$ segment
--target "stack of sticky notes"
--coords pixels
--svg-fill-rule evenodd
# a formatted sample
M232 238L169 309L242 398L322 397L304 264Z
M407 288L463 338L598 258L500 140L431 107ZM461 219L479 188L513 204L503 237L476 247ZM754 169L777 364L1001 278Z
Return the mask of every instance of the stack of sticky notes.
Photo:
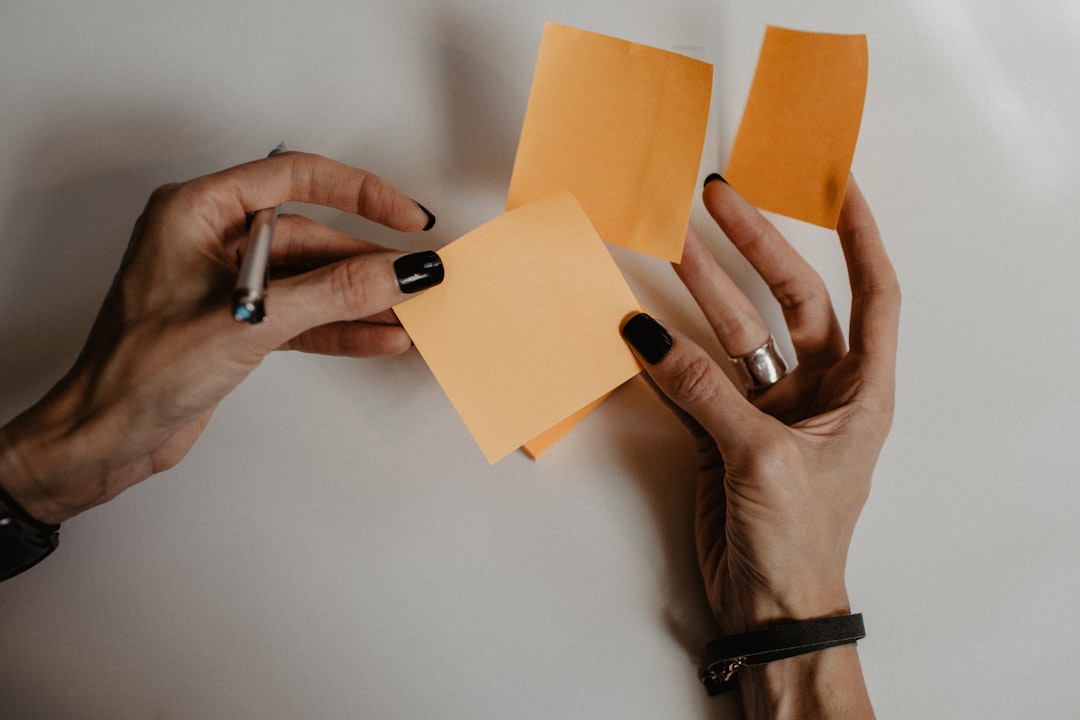
M501 458L635 375L640 368L617 332L623 319L638 307L634 297L578 201L566 190L506 213L439 250L447 271L443 284L395 308L399 318L490 462Z
M674 53L549 22L545 27L507 199L507 212L439 250L447 270L444 283L395 307L395 312L490 463L520 447L536 459L612 391L641 370L619 333L622 322L640 308L604 244L610 243L678 262L697 184L712 91L712 66ZM763 117L750 123L750 104L728 171L751 185L773 170L753 173L769 142L740 145L744 134L763 135L787 129L768 121L777 97L766 92L753 105ZM814 197L842 196L855 139L849 146L822 148L811 160L824 159L831 186ZM821 166L799 158L805 171L783 179L789 185L818 182ZM789 74L802 46L784 50L774 66ZM831 60L827 57L810 68L828 74ZM799 95L822 105L819 89ZM809 220L828 219L828 209ZM863 39L863 84L865 90L865 43ZM783 202L767 208L786 212Z

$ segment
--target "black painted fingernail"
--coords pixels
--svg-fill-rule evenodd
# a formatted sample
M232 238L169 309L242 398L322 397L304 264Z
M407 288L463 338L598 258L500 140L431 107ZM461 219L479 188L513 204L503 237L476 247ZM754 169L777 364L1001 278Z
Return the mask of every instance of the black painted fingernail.
M624 339L651 365L655 364L662 360L671 348L673 343L672 337L659 323L646 313L639 313L628 320L623 326L621 333Z
M426 232L436 225L436 218L426 207L414 199L413 202L426 214L428 219L426 224L421 230Z
M712 181L718 180L727 185L727 181L718 173L712 173L708 175L704 182L704 186L708 186Z
M409 294L421 291L441 283L444 278L444 270L441 258L433 251L424 251L401 256L394 261L394 268L400 289L405 293Z

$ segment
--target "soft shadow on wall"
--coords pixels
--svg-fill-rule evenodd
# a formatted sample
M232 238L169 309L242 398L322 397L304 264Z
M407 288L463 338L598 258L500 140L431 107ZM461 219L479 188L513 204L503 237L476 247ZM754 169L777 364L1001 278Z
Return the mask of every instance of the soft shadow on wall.
M0 267L4 267L4 280L0 290L0 336L4 350L0 354L0 420L5 421L35 401L67 371L78 355L119 264L136 220L152 190L163 183L198 176L221 162L210 155L171 153L166 149L183 146L179 140L192 138L191 125L174 116L118 114L111 122L96 118L90 131L81 117L67 115L29 140L9 176L18 180L3 199L0 221L5 230L0 250ZM132 149L128 157L114 150L127 145Z
M440 75L440 104L444 114L442 148L438 163L448 197L459 196L467 208L475 202L482 206L484 215L460 218L446 217L447 224L452 224L455 237L503 213L532 78L533 53L504 52L507 39L493 32L485 33L485 28L502 26L497 22L480 24L447 8L438 20L431 64ZM448 214L456 211L449 207L443 211Z

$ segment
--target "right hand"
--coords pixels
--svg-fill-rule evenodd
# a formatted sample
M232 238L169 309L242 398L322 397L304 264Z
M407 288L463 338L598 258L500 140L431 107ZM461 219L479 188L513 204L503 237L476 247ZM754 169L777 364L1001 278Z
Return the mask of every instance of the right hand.
M125 257L82 353L67 376L40 402L0 429L0 476L8 493L32 516L45 523L60 522L179 462L203 431L218 403L256 368L268 353L283 348L358 357L399 354L412 343L390 309L414 292L442 280L442 265L435 253L415 254L403 260L404 253L353 238L299 216L287 215L280 218L270 259L276 275L270 284L269 321L255 325L234 321L229 301L236 278L238 252L244 240L246 214L291 200L315 203L354 213L397 230L411 232L429 228L434 218L408 196L374 175L318 156L289 152L156 190L136 223Z

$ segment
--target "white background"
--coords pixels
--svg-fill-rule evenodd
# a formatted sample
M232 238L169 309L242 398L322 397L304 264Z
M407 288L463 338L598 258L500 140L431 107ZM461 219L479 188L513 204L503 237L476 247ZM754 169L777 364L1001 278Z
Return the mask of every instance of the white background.
M896 418L853 547L848 577L854 608L866 614L869 636L859 651L881 717L1068 717L1080 706L1077 555L1080 452L1077 199L1080 177L1080 5L1070 0L1037 2L909 0L889 3L558 0L397 0L390 2L5 3L0 18L0 421L32 403L71 365L122 254L133 222L153 187L259 157L280 140L379 172L434 210L440 221L426 236L402 237L335 213L315 215L349 232L409 250L444 244L501 212L543 23L552 20L681 52L715 64L715 92L701 175L723 169L741 116L766 24L869 35L871 78L854 170L876 213L905 291ZM224 404L182 465L65 524L61 549L42 566L0 586L0 714L5 718L735 718L731 700L708 701L696 681L694 656L712 633L690 545L693 459L684 433L640 380L631 383L537 464L518 453L489 468L419 356L365 362L286 354L272 357ZM707 340L706 326L666 264L615 250L640 300L657 315ZM848 310L845 270L834 236L782 217L777 223L827 280L842 318ZM788 349L778 311L696 204L694 215L725 264L758 303Z

